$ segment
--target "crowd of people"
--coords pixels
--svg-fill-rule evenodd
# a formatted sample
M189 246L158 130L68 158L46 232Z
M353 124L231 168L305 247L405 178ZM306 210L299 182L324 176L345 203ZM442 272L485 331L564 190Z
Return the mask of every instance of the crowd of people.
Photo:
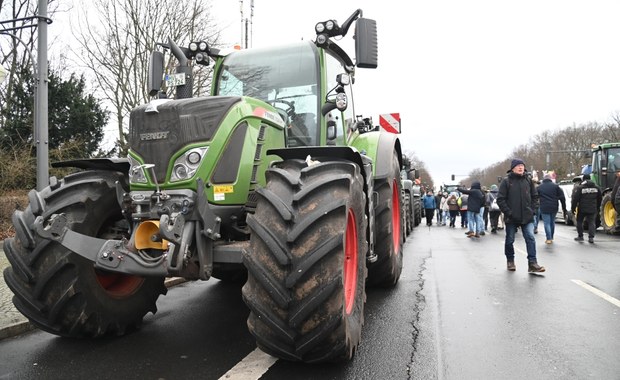
M526 246L529 272L545 272L546 268L538 264L535 236L538 232L538 224L542 219L546 245L554 244L555 220L560 208L566 216L569 212L576 216L577 237L573 240L579 242L584 242L584 224L587 225L588 242L594 244L596 229L596 219L602 200L602 191L591 179L589 174L583 174L581 180L575 184L571 198L571 204L567 205L563 190L554 181L551 174L546 174L540 183L527 172L524 160L516 158L511 161L510 169L498 186L494 184L487 188L477 180L473 180L469 188L461 187L450 193L428 191L423 198L427 226L432 226L435 217L437 226L457 227L457 218L460 217L460 228L466 229L465 236L471 239L479 239L489 231L493 234L505 229L504 253L506 257L508 271L516 271L514 243L517 231L521 230ZM616 181L612 195L617 212L620 212L620 168L616 173Z

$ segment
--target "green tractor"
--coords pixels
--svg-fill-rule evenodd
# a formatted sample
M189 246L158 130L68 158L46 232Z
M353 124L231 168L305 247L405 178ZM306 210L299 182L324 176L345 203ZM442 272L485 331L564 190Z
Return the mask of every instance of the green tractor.
M359 8L340 26L334 19L316 24L316 39L277 47L223 52L203 42L191 42L186 49L170 40L151 55L148 86L154 100L131 111L129 130L130 151L127 158L87 159L53 164L57 167L74 167L80 170L59 180L52 176L46 189L29 192L29 207L12 215L17 237L5 240L4 250L12 266L3 272L17 309L42 330L65 337L96 337L124 334L138 328L147 312L156 312L156 299L166 293L165 278L174 276L190 280L216 279L245 284L241 292L250 312L247 324L262 351L290 361L323 362L350 360L361 341L366 285L395 287L402 271L402 247L405 240L400 179L401 147L397 135L371 129L356 120L351 91L356 68L377 68L377 36L375 20L363 18ZM193 98L193 64L215 63L210 96ZM355 61L333 40L344 38L351 26L355 29ZM164 51L170 51L179 63L175 73L164 73ZM176 86L176 99L164 98L161 88Z
M599 214L601 227L603 227L604 231L609 234L620 234L620 217L616 212L614 205L614 201L611 197L611 193L616 179L616 172L620 170L620 143L607 143L598 145L592 147L592 174L591 172L592 181L598 185L601 189L603 196Z

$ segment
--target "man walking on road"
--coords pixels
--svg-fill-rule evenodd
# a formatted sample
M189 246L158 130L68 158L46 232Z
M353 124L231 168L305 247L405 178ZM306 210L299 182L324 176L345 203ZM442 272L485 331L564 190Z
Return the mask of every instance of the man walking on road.
M435 209L436 209L435 197L433 196L432 191L428 191L426 195L422 198L423 205L425 210L425 215L427 222L427 226L431 226L432 224Z
M558 201L561 203L564 214L566 217L567 210L564 192L557 184L553 182L550 174L545 174L542 182L537 189L540 201L540 213L543 221L546 238L545 244L553 244L555 225L555 220L558 209Z
M578 235L575 240L579 242L584 241L583 234L583 227L584 219L588 222L588 242L593 244L596 228L596 219L602 199L602 194L600 189L595 183L590 180L590 174L583 174L583 180L575 189L571 198L571 211L574 215L578 208L576 224Z
M512 160L510 169L507 176L501 181L498 193L497 202L504 215L506 234L504 252L507 259L507 268L510 272L516 270L514 259L515 254L514 245L514 241L517 228L521 228L526 244L528 267L528 272L545 272L545 268L541 266L537 263L536 251L536 245L534 233L534 211L539 207L539 200L536 188L531 178L529 178L525 170L525 165L523 160L517 158Z

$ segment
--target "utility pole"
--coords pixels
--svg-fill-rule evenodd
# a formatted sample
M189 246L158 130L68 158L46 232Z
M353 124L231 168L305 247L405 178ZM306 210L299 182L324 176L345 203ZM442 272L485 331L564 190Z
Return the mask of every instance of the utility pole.
M36 110L35 117L38 122L35 131L35 141L37 145L37 190L41 190L49 184L49 149L48 126L48 81L47 36L47 26L48 22L47 13L48 0L39 0L38 5L38 46L37 53L39 70L37 93Z
M31 21L31 23L15 27L4 28L0 29L0 34L10 36L16 41L24 45L25 51L29 54L33 69L35 80L34 125L33 135L36 146L36 168L37 190L41 190L49 184L49 154L48 121L48 83L47 44L47 25L53 21L47 17L47 0L39 0L38 5L38 14L34 16L4 21L0 21L0 25L9 24L18 21ZM14 34L12 32L19 29L33 28L38 27L38 42L37 63L35 63L31 52L27 44ZM38 20L37 24L33 24L35 19Z
M254 0L250 0L250 19L244 17L244 0L240 0L241 29L241 39L242 41L241 46L246 49L251 47L252 41L252 35L254 7Z

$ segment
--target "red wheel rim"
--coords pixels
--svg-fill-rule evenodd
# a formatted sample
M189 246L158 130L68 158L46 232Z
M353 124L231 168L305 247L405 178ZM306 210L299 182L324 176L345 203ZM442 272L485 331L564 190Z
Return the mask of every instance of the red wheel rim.
M355 214L350 208L347 214L346 237L345 236L344 262L344 288L345 308L346 314L350 314L353 308L355 301L357 286L358 249L357 228Z
M107 293L111 296L119 298L127 297L135 292L142 284L144 280L142 277L120 274L98 270L96 270L96 277L98 282Z
M400 191L395 180L393 184L392 205L392 216L393 234L392 232L393 242L394 254L398 254L401 236L400 237L401 229L400 201Z

